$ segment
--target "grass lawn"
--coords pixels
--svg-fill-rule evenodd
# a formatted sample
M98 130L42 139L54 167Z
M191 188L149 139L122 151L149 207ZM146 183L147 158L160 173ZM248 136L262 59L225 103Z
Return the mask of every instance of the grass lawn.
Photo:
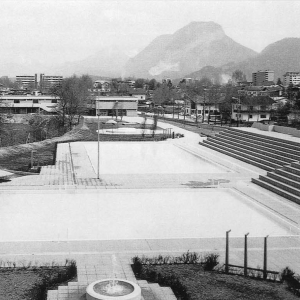
M150 268L156 273L163 277L175 275L186 288L187 293L190 297L191 300L230 300L234 299L267 300L277 300L281 299L290 300L299 298L286 289L285 284L281 283L265 281L256 279L246 278L242 276L234 275L228 275L216 272L204 271L201 265L197 264L183 264L179 265L152 265ZM142 274L141 279L147 279Z

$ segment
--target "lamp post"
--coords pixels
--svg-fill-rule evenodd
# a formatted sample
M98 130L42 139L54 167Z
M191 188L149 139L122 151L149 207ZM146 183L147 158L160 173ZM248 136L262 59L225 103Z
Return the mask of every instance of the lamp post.
M98 136L98 149L97 154L98 152L97 161L97 179L100 179L100 137L99 139L100 131L100 112L97 113L98 119L98 132L97 130Z
M204 91L204 95L203 108L203 112L202 123L204 123L205 114L205 110L206 98L205 99L206 95L206 90L205 87L203 91Z

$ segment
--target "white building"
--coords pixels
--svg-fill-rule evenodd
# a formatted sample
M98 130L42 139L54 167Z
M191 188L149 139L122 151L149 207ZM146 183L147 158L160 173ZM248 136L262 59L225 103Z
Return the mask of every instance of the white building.
M4 95L0 97L0 113L21 114L35 113L46 114L52 114L56 113L56 109L59 101L56 97L52 96L32 95Z
M114 116L118 115L135 117L137 116L138 98L137 97L123 96L95 96L93 100L94 104L95 111L96 115L100 114L102 116Z
M231 119L238 121L243 121L258 122L264 120L269 120L271 116L272 111L274 107L275 102L272 98L267 96L263 97L258 97L255 96L251 97L245 97L240 99L239 103L232 104L232 112Z
M289 86L287 85L291 84L295 85L300 83L300 72L285 72L287 73L283 75L283 83L285 86Z

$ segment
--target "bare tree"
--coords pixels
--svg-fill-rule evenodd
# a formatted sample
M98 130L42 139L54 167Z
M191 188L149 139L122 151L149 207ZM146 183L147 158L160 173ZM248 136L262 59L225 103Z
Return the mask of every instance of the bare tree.
M70 130L74 124L78 123L81 116L86 112L89 101L91 96L88 90L92 87L92 79L88 75L84 75L80 77L74 76L67 78L65 78L60 86L54 86L51 90L51 94L57 97L59 101L57 111L60 117L62 127Z

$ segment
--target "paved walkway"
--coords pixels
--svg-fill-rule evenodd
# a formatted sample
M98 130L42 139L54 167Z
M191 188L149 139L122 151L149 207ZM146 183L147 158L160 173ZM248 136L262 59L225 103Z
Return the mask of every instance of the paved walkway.
M125 279L137 284L140 286L142 294L142 300L174 300L178 299L174 295L170 287L162 287L157 284L151 284L143 280L136 280L130 265L131 261L128 257L114 255L114 268L112 265L112 255L100 255L92 260L77 259L77 282L69 282L68 285L60 286L55 290L49 290L47 300L77 300L86 299L85 296L87 286L92 283L98 280L103 280L109 278Z

